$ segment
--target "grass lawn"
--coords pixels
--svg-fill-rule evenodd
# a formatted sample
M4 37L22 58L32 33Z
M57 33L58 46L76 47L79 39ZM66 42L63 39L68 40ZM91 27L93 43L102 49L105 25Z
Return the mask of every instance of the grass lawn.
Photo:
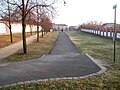
M80 52L85 53L87 53L93 57L97 59L100 59L106 61L110 63L111 62L112 64L113 60L113 43L112 39L108 39L104 37L98 36L92 34L81 32L70 32L72 33L68 33L70 37L70 38L73 42L78 48L80 51ZM120 40L117 40L116 43L116 63L118 62L119 64L120 60Z
M12 44L10 41L10 36L7 34L3 35L0 35L0 48L2 48L11 44ZM21 40L22 38L22 34L20 33L13 33L13 43L14 43ZM32 35L30 33L26 33L26 37L28 37ZM34 32L33 34L35 34Z
M102 64L107 67L107 71L105 73L98 75L85 78L77 80L66 80L48 81L44 81L33 83L27 84L23 84L15 86L12 86L7 88L3 88L0 90L120 90L120 56L120 41L116 41L116 63L113 63L113 41L110 39L108 39L101 37L86 33L82 32L67 32L67 33L70 37L70 38L73 42L78 48L82 53L87 53L96 59L102 60L100 61L104 63Z

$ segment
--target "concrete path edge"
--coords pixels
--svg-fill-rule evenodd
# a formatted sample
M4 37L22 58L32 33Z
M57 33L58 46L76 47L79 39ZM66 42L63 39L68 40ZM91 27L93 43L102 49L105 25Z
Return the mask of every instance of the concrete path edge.
M76 77L67 77L59 78L55 78L41 79L37 80L25 81L11 84L2 86L0 86L0 88L9 87L18 85L23 84L28 84L42 81L51 81L64 80L74 80L81 79L93 76L101 74L105 72L106 70L106 69L102 64L102 63L96 61L98 60L96 60L88 54L86 52L85 54L86 56L92 60L95 64L101 68L101 70L95 73L89 74L84 76Z
M101 64L103 63L99 62L89 55L90 54L85 53L85 55L91 59L97 66L101 68L101 70L96 73L100 74L106 71L106 68Z
M58 32L58 35L52 47L49 51L48 54L50 54L55 45L57 40L58 40L59 34L61 32Z

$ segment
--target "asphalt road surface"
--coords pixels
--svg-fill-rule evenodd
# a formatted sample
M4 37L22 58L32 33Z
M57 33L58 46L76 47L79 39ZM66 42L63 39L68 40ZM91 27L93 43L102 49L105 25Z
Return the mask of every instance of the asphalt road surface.
M46 55L45 57L39 58L33 60L20 62L16 62L0 64L0 86L12 84L25 81L43 79L55 78L72 77L76 77L88 75L99 71L102 70L91 60L85 55L80 54L76 47L73 44L70 40L68 36L63 32L60 32L57 40L54 47L51 51L50 55Z

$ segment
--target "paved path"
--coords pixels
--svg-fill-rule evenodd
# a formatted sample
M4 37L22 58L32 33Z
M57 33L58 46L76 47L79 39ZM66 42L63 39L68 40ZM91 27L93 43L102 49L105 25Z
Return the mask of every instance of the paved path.
M34 80L42 79L55 78L73 77L76 77L88 75L99 71L101 70L100 67L99 67L85 55L80 54L69 39L67 35L63 32L60 32L58 39L54 47L51 52L51 54L41 58L35 59L30 61L16 62L10 63L0 64L0 86L5 85L21 82L25 81Z
M7 57L15 53L19 50L22 49L23 46L22 41L22 40L18 42L10 45L6 47L0 49L0 60L2 60L2 59ZM34 40L36 39L36 35L32 35L34 36L31 36L26 39L27 43L28 44L29 44Z

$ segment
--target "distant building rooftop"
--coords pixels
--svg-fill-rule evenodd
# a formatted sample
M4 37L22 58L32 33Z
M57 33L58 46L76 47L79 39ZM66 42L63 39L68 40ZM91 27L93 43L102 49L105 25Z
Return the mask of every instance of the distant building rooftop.
M102 26L104 27L113 28L114 28L114 23L104 23ZM116 24L116 30L119 31L120 31L120 24Z

